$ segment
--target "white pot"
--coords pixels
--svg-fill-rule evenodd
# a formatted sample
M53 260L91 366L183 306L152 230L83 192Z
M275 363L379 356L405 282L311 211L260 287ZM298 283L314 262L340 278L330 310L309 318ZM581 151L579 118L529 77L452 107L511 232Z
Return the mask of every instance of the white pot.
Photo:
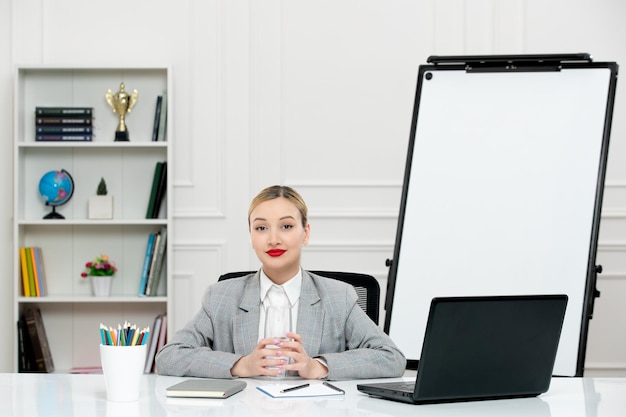
M99 297L108 297L110 294L112 276L91 276L92 287L94 296Z
M89 211L88 215L89 219L113 219L113 197L108 195L100 196L96 195L89 198Z

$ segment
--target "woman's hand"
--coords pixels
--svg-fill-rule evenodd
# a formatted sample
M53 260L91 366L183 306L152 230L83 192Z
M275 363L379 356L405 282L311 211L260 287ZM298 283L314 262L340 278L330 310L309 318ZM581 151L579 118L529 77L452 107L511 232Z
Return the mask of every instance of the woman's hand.
M231 369L231 375L238 377L252 377L262 375L271 376L275 376L281 373L287 361L283 358L269 359L266 357L286 356L288 348L283 348L284 341L272 338L260 339L253 351L248 355L244 356L237 361ZM267 348L268 344L270 346L277 346L278 348ZM271 369L266 368L271 366Z
M302 344L301 336L299 334L289 332L285 335L293 341L283 341L281 347L285 347L283 355L292 359L289 364L286 364L282 367L286 370L293 370L298 371L299 376L306 379L319 379L325 377L328 373L328 369L322 363L315 359L309 357Z

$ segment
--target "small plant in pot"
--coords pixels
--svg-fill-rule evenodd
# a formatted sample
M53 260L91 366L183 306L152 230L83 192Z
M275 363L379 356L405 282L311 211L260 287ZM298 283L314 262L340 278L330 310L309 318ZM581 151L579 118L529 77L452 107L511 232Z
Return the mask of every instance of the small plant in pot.
M106 183L102 177L97 187L96 195L89 198L89 219L113 219L113 197L109 195Z
M114 262L109 259L108 255L104 254L96 257L93 260L86 262L84 271L80 273L82 278L91 278L92 289L94 296L103 297L109 296L111 288L111 283L112 277L117 273L118 269Z

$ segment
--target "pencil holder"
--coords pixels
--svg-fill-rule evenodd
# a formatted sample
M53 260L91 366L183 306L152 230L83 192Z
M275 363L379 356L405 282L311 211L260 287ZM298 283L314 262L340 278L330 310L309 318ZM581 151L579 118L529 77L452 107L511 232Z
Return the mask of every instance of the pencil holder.
M109 401L137 401L139 397L140 384L145 365L146 353L146 349L147 345L128 346L120 346L100 345L101 362L107 390L107 397Z

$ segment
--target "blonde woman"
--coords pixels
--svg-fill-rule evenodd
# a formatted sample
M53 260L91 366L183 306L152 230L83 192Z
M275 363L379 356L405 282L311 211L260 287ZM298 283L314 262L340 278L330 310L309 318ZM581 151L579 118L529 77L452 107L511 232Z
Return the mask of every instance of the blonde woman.
M185 327L176 333L156 357L157 372L166 375L219 378L274 376L286 371L306 379L345 379L395 377L403 375L407 360L393 342L366 314L357 304L357 295L352 286L336 280L315 275L301 268L301 250L309 242L310 230L306 204L300 195L290 187L274 185L263 190L251 201L248 218L252 246L262 265L258 272L242 277L219 282L209 287L203 297L201 309ZM272 286L278 286L287 298L293 319L292 331L285 333L287 340L264 336L265 312L270 303L268 293Z

